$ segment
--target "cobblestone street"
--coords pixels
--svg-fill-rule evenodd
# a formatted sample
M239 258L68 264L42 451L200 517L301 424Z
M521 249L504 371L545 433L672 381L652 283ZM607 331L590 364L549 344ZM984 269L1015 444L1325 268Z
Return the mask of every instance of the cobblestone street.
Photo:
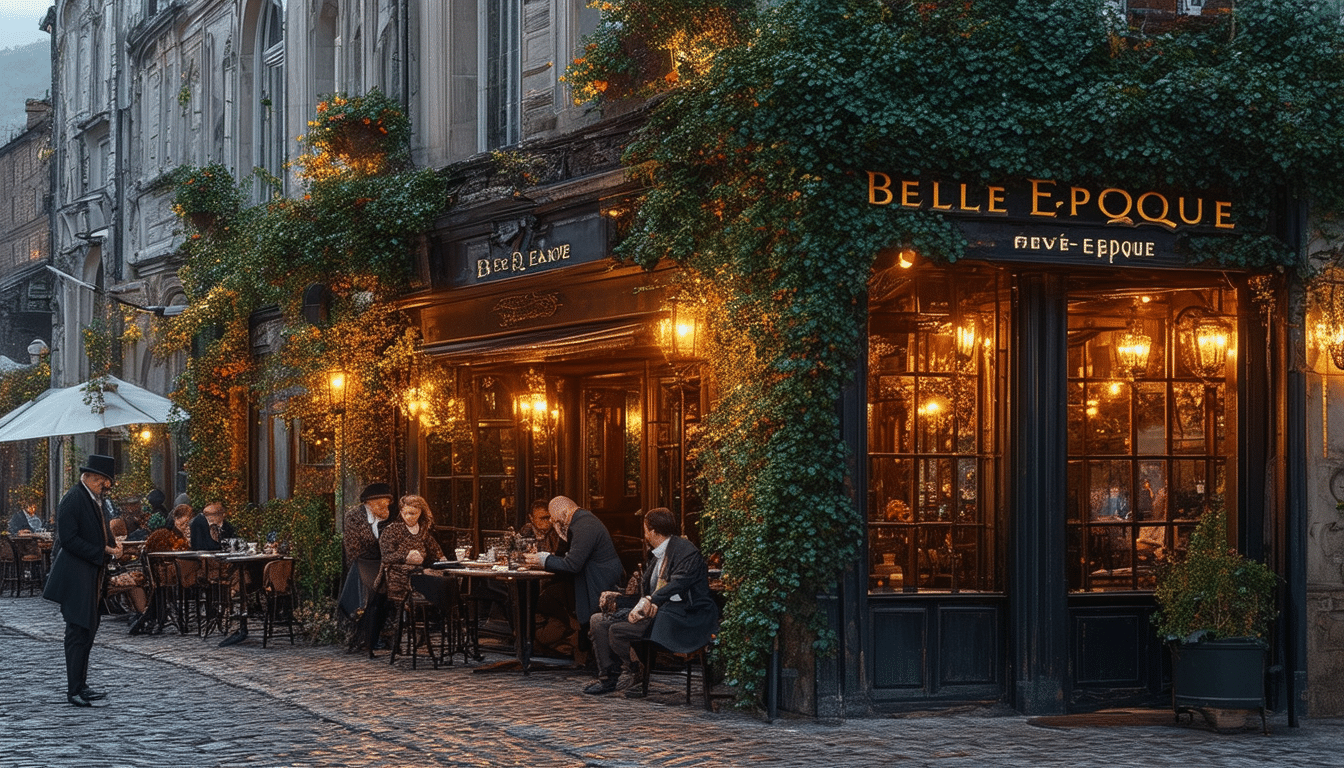
M65 702L60 618L56 606L38 598L0 598L0 662L7 671L0 692L0 764L9 768L55 768L59 766L600 766L920 766L1339 766L1344 760L1344 721L1315 721L1291 730L1282 716L1274 718L1272 737L1253 730L1221 735L1201 726L1159 724L1119 727L1039 727L1016 715L951 714L863 719L828 725L790 716L771 724L758 716L732 711L710 713L684 705L677 678L654 677L655 695L645 701L579 695L584 678L572 672L473 674L469 667L410 669L409 660L389 667L385 653L376 661L335 647L290 646L286 640L263 650L258 639L224 649L193 635L128 636L124 621L108 617L100 630L91 663L90 685L109 694L108 708L76 709Z

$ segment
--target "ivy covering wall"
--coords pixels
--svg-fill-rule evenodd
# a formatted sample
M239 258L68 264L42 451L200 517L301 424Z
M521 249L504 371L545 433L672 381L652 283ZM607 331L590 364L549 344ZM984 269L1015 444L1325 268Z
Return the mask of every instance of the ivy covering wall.
M890 248L913 248L922 258L956 261L967 246L955 224L930 212L867 205L866 171L982 182L1032 178L1148 189L1159 187L1224 190L1233 201L1239 235L1184 237L1179 246L1189 260L1268 270L1294 269L1299 258L1279 236L1290 199L1308 201L1319 214L1339 211L1344 190L1344 38L1334 4L1307 0L1239 0L1235 10L1148 28L1135 27L1102 0L943 0L779 0L760 11L725 1L740 34L694 70L611 89L614 79L645 71L636 66L582 61L568 72L579 93L606 98L663 91L645 130L629 149L625 161L646 189L621 256L647 267L669 259L687 268L686 291L704 301L719 348L710 362L721 390L702 441L705 545L724 554L724 577L731 589L720 638L731 680L748 702L760 694L769 652L786 616L813 616L813 595L831 589L863 540L863 500L852 498L836 406L864 336L863 296L877 255ZM612 57L653 44L632 20L600 26L589 50ZM604 18L625 21L634 2L604 2ZM830 650L833 640L819 618L812 623L818 650ZM679 0L640 0L640 6L677 6Z

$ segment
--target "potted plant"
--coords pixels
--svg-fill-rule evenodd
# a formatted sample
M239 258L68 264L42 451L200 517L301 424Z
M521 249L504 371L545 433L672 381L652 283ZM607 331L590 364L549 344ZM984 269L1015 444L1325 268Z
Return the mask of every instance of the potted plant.
M181 166L172 173L172 181L175 186L172 208L177 215L191 223L200 234L209 234L220 221L229 219L238 213L244 200L244 195L226 165L214 163L203 167Z
M1164 565L1158 572L1155 598L1159 607L1154 619L1158 634L1167 641L1172 654L1173 705L1177 713L1200 711L1217 728L1218 711L1258 709L1264 719L1264 678L1267 631L1274 612L1275 574L1265 565L1247 558L1229 546L1225 510L1215 509L1206 513L1192 533L1186 554Z

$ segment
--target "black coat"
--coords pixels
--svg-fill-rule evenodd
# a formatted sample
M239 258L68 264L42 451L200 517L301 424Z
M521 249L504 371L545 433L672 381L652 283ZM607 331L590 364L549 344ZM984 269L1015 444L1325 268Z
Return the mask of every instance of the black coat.
M216 541L211 534L209 521L203 513L197 513L190 522L190 545L192 550L201 551L221 551L223 547L223 541L237 537L235 530L230 521L226 520L222 523L220 540Z
M719 615L709 587L707 565L697 547L690 540L674 535L668 542L659 579L666 582L661 588L652 591L649 576L655 562L651 555L646 563L641 581L641 594L648 597L659 608L648 638L675 653L689 653L706 646L717 627Z
M106 572L105 567L112 557L105 551L112 539L100 506L95 503L87 488L81 483L76 483L62 498L57 508L57 531L53 546L54 558L43 594L44 598L60 604L63 618L67 623L93 630L98 626L101 594Z
M609 533L600 520L588 510L579 509L574 512L568 531L569 548L564 556L550 555L543 564L547 571L574 574L576 616L581 624L586 624L593 613L598 611L600 592L619 589L624 571Z

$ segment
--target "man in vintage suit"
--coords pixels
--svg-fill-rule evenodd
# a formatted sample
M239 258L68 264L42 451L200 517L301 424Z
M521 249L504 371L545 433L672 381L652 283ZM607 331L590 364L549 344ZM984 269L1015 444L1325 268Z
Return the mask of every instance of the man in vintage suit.
M372 589L381 568L380 534L388 521L393 494L390 484L370 483L361 493L359 505L346 512L343 521L343 546L346 565L349 570L339 604L348 617L359 616L359 623L351 639L350 646L353 650L366 642L371 656L379 641L379 634L386 619L387 609L386 599Z
M557 496L551 500L549 507L552 521L561 535L568 543L568 548L563 556L543 551L527 556L528 565L552 572L574 574L575 615L583 630L579 637L586 636L589 617L598 609L598 599L601 592L617 588L624 571L610 535L603 523L590 511L581 508L572 500L564 496Z
M121 556L121 547L112 538L102 511L102 497L115 482L114 460L111 456L91 455L81 470L80 481L64 495L57 507L57 532L53 547L54 558L43 594L44 598L59 603L66 626L64 641L67 677L67 699L73 706L84 707L105 705L105 694L92 690L87 684L89 658L100 617L100 604L106 580L106 564Z
M638 602L627 611L616 609L620 596L610 591L602 595L602 613L593 614L590 621L594 652L598 663L599 680L584 689L584 693L601 694L624 689L627 697L642 696L642 688L634 686L641 674L638 663L631 659L631 646L634 640L647 638L672 652L689 653L704 647L709 641L718 623L718 610L709 590L707 566L696 545L678 535L675 517L667 508L655 508L644 515L644 538L652 549L643 571Z

